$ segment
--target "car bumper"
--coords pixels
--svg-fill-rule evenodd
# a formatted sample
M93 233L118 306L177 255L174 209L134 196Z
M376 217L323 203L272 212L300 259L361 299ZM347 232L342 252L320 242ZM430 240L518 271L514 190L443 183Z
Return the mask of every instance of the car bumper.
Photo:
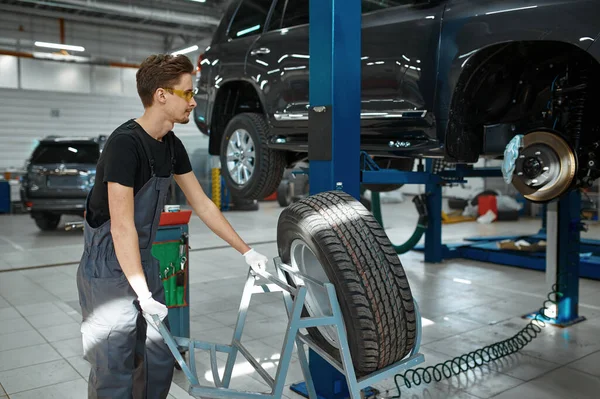
M46 212L59 213L84 214L86 198L56 199L43 199L29 198L24 205L32 212Z

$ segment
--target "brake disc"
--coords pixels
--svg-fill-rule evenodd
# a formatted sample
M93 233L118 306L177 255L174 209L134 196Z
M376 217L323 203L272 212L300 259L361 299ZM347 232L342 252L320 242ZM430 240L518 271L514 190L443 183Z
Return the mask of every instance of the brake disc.
M525 135L523 139L523 146L516 161L513 184L517 190L529 200L535 202L548 202L560 196L570 188L576 175L577 167L577 161L576 156L570 145L560 136L551 132L537 131Z

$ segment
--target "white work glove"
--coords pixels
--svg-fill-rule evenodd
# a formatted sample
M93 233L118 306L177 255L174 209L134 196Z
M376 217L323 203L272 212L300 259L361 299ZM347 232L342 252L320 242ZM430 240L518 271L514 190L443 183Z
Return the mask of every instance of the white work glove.
M152 294L149 292L144 298L140 297L138 299L144 317L148 323L156 328L158 328L152 316L156 315L160 318L161 322L168 316L168 308L163 304L159 302L152 298Z
M266 270L266 265L268 261L267 257L257 252L253 249L250 250L243 254L244 257L247 264L252 267L254 271L262 270L262 271Z

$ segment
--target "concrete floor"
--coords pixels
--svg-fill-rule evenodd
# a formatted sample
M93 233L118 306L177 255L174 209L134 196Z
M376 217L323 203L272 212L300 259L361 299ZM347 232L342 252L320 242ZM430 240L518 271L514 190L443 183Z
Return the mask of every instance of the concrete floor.
M27 215L0 215L0 399L85 398L89 366L81 357L80 318L75 279L75 274L82 247L82 231L40 233ZM401 256L413 293L420 306L424 322L422 344L426 367L512 336L527 324L521 315L540 308L547 294L544 273L530 270L459 260L436 264L424 264L422 254L412 252ZM589 320L566 329L546 327L540 336L517 354L444 381L402 389L402 398L569 398L599 398L600 383L600 281L581 280L580 285L580 313ZM241 257L211 232L195 217L190 224L190 285L192 338L227 343L232 334L247 269ZM262 296L251 304L243 342L268 370L275 372L287 321L279 293ZM276 222L281 209L274 203L262 203L260 212L230 212L225 215L244 239L270 258L277 256L276 240ZM487 224L467 223L443 226L444 241L459 241L465 236L536 233L540 225L539 219ZM391 240L398 243L410 235L416 219L411 201L402 204L384 205L385 224ZM245 361L237 361L232 387L267 392L267 387ZM177 371L169 398L187 398L187 382L183 374ZM198 374L203 382L211 381L207 357L198 356ZM300 381L303 377L295 356L285 385ZM379 397L398 395L392 378L375 386L383 392ZM586 237L600 237L600 227L592 226ZM286 387L284 397L300 398Z

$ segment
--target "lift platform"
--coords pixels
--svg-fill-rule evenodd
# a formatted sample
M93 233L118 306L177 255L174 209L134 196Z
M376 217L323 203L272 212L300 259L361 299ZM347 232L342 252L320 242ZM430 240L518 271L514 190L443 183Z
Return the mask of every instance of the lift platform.
M308 397L312 399L319 398L313 381L324 377L311 375L306 349L313 351L318 357L311 359L311 363L320 359L343 376L348 383L348 392L344 395L353 399L360 399L362 390L377 382L392 377L398 373L424 362L424 356L420 353L421 319L417 303L415 300L416 330L416 342L411 352L401 361L365 377L357 378L353 365L341 310L334 287L331 283L323 283L299 272L275 258L274 261L278 277L264 271L255 271L250 267L238 312L238 317L231 344L220 344L195 340L183 337L174 337L155 315L154 319L165 341L190 383L189 394L196 397L253 399L251 398L281 399L295 344L303 373ZM241 342L246 318L252 294L282 292L289 320L275 378L272 377ZM271 392L248 392L229 388L238 353L242 354L263 379L270 388ZM293 287L286 283L285 273L294 278L299 278L305 283L325 291L329 302L330 315L319 317L302 317L307 291L306 284ZM307 334L302 333L301 329L329 325L335 327L340 345L341 361L336 360L324 350ZM204 386L199 383L195 360L195 350L204 350L210 352L212 375L215 386ZM227 359L223 375L219 375L216 352L227 353ZM187 363L180 352L189 351L189 360Z
M506 236L470 237L465 239L466 243L444 244L444 259L452 259L459 258L542 271L546 270L546 249L533 251L523 250L514 250L501 248L500 243L504 241L519 241L523 240L533 244L543 241L547 241L547 236L544 232L533 235L525 236ZM600 280L600 241L582 239L579 264L581 277ZM414 250L425 251L424 246L417 246Z
M434 252L441 252L441 258L445 260L459 258L529 269L545 271L549 252L555 244L553 240L557 233L555 225L546 221L559 217L553 214L557 212L555 205L548 205L543 216L543 225L538 233L531 235L482 236L465 238L464 242L444 244L440 242L433 244L436 248ZM579 273L580 277L600 280L600 240L584 239L579 238ZM584 229L577 210L577 205L574 205L573 218L563 229L570 229L575 228ZM500 244L507 241L514 242L525 241L531 244L532 250L522 249L512 249ZM569 203L580 203L580 195L578 191L566 196L562 200L563 209L569 207ZM425 245L414 246L416 251L428 253L432 250ZM535 243L545 242L545 246L536 248Z

